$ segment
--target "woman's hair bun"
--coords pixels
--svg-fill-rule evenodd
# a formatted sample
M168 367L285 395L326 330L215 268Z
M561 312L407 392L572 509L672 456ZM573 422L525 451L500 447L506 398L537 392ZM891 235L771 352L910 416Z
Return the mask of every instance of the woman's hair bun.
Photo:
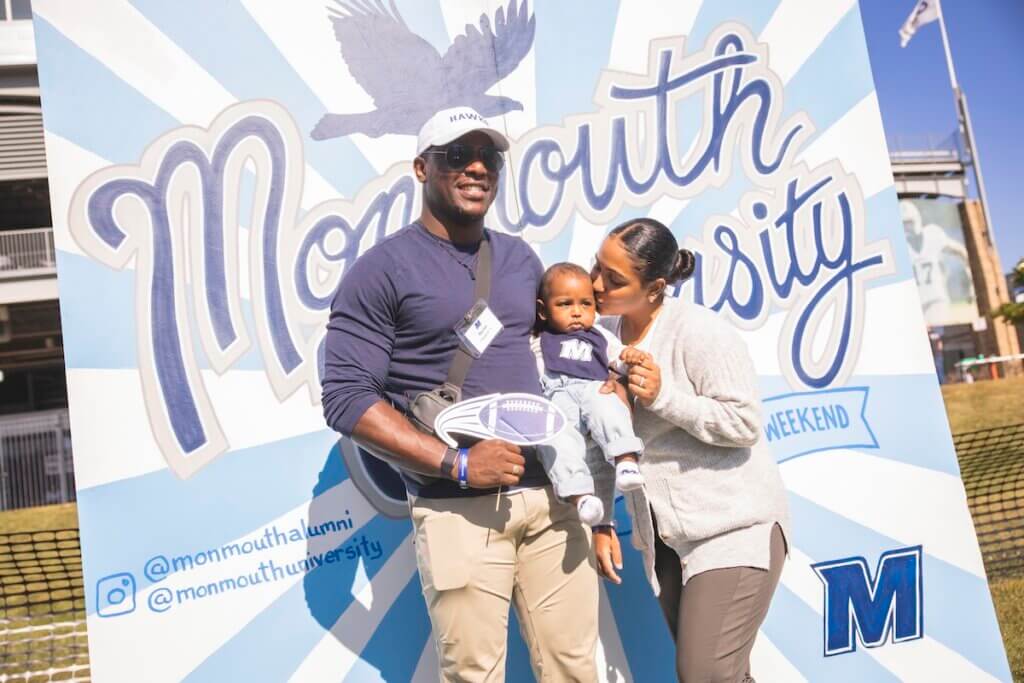
M679 250L675 255L675 261L667 282L671 284L688 279L693 273L695 266L695 257L693 252L685 248Z
M608 235L617 237L634 262L636 271L643 283L650 283L660 278L665 280L667 284L674 284L691 276L695 266L695 256L692 251L678 248L678 244L672 232L663 223L651 218L640 218L626 221L613 229Z

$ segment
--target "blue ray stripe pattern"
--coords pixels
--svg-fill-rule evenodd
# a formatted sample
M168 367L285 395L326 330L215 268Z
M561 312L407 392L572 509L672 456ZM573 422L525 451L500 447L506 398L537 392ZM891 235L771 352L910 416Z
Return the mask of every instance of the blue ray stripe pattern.
M536 76L537 90L537 125L558 125L566 115L595 111L596 107L592 101L601 69L606 67L619 0L568 0L556 3L539 2L535 0L533 9L537 21L535 51L538 67ZM583 43L564 39L566 26L573 26L572 30L588 37Z
M219 548L229 541L263 531L262 527L290 510L316 504L316 497L348 480L334 432L322 431L226 453L192 479L187 487L182 487L169 469L78 491L79 512L91 522L81 529L83 545L87 547L90 570L102 576L114 572L130 557L132 565L141 565L147 558L158 555L172 556L207 549ZM125 553L125 539L131 539L130 551ZM166 523L173 511L174 526ZM182 538L181 529L189 529L187 538ZM333 482L329 488L322 484L327 480ZM346 510L338 509L339 516L344 516ZM267 481L276 482L273 487L266 486Z
M132 4L190 55L238 99L274 99L285 105L304 133L308 133L327 109L284 58L278 49L240 4L231 2L209 4L200 0L186 0L171 4L154 0L135 0ZM350 197L375 175L371 166L350 140L342 140L330 145L312 143L308 139L304 149L307 161L343 195ZM225 50L218 36L231 35L232 50ZM192 18L201 14L205 20L198 24ZM235 59L236 54L247 54L246 59Z
M350 650L365 651L353 642L366 637L357 626L366 616L366 607L354 598L358 565L353 560L320 566L307 573L192 672L188 680L216 682L238 677L248 680L282 680L291 675L323 637L336 637ZM371 581L400 546L408 543L409 524L377 516L357 533L381 542L382 554L375 558L362 558L366 575ZM415 611L409 610L400 615L392 609L386 614L382 624L374 633L389 633L402 643L401 650L414 650L417 658L423 643L422 628L416 628ZM380 669L394 654L382 653L379 646L362 657L368 665ZM356 629L330 631L341 616L352 619ZM399 602L413 584L418 588L419 578L414 575L399 596ZM407 622L414 628L396 630L397 623ZM421 600L420 611L425 612Z
M986 636L998 628L986 581L929 554L926 546L923 567L925 589L939 592L926 603L927 635L961 653L974 664L999 679L1005 674L1006 661L1001 641ZM791 492L790 500L793 517L804 522L796 528L794 544L816 562L842 556L843 548L856 547L867 557L877 557L884 551L906 545L876 530L868 528ZM969 627L965 622L965 614L971 614Z
M109 68L84 51L45 20L38 17L34 21L35 39L38 52L52 55L52 59L61 65L58 69L40 68L40 86L47 92L46 128L112 163L135 163L149 144L163 133L177 126L179 122L112 73Z

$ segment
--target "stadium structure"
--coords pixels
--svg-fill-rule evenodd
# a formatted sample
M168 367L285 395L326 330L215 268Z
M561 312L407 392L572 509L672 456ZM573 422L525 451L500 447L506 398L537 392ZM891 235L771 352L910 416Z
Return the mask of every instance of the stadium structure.
M50 207L37 70L29 0L0 0L0 510L74 500L74 487L53 232Z
M922 303L938 374L941 381L963 381L970 372L970 379L982 379L1021 374L1024 370L1019 329L992 315L993 311L1012 298L993 235L979 201L970 197L969 176L972 159L958 134L937 140L924 137L889 139L890 158L901 208L910 257Z

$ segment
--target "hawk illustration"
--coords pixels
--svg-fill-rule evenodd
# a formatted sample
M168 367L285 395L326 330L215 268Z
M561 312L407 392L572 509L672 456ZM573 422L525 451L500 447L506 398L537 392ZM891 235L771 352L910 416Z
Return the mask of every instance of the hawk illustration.
M533 45L536 19L528 13L527 0L511 0L507 9L498 8L492 29L488 15L482 14L478 26L467 24L465 33L456 38L443 57L431 44L408 28L392 0L389 12L380 0L335 0L340 9L328 8L342 56L354 78L374 100L376 111L348 114L327 113L310 133L313 139L320 140L361 133L375 138L388 133L415 135L428 118L438 111L457 106L470 106L487 118L523 108L521 103L508 97L487 95L486 91L514 70Z

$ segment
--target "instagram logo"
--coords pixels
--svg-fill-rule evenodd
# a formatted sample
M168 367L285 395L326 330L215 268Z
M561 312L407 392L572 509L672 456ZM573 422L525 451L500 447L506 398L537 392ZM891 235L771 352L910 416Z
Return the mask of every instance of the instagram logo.
M97 583L97 614L102 617L111 617L126 614L135 610L135 604L136 582L131 573L117 573L100 579Z

